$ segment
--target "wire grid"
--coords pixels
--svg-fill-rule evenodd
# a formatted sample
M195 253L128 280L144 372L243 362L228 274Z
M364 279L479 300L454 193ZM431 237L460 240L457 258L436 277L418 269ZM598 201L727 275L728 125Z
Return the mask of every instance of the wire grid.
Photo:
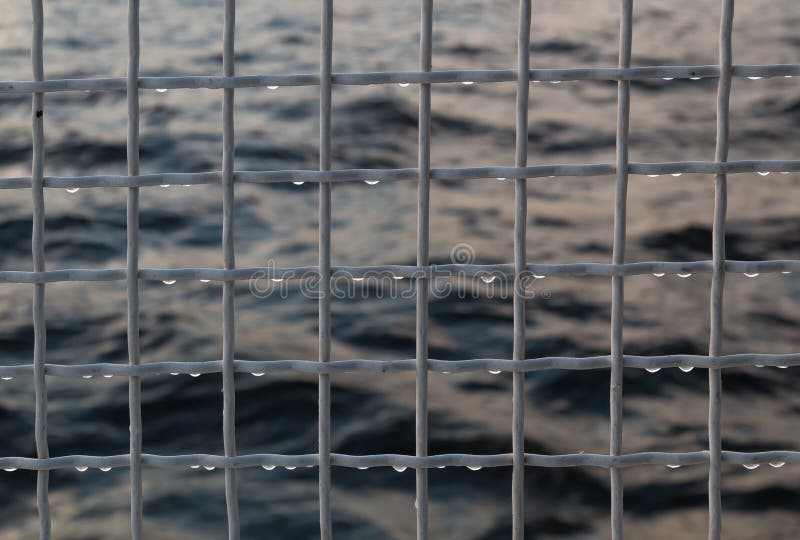
M320 75L234 76L235 0L224 0L223 76L139 77L139 0L129 0L129 59L126 79L45 80L43 65L43 0L31 0L33 17L32 82L0 82L0 94L32 94L33 159L31 177L0 179L0 189L31 189L33 200L33 272L0 271L0 283L34 283L33 313L35 338L33 364L0 367L0 377L34 376L36 458L1 457L0 468L38 470L37 499L43 540L52 535L47 480L50 469L72 467L130 467L132 539L142 539L142 467L224 467L229 539L239 538L236 472L241 467L319 467L320 538L331 539L330 467L413 467L417 474L417 538L428 538L428 468L441 466L512 467L512 535L515 540L525 537L524 467L598 467L610 469L612 539L623 538L623 489L621 469L632 466L709 464L709 540L721 538L720 468L722 462L746 465L800 463L800 452L780 451L745 453L721 450L720 418L721 370L735 366L800 366L800 354L721 354L724 274L728 273L800 272L800 260L726 261L724 249L727 173L800 171L800 160L727 162L731 77L788 77L800 75L800 64L733 66L731 41L734 1L722 0L718 66L656 66L631 68L633 0L620 0L620 39L618 68L530 69L531 0L520 0L517 70L432 71L433 0L421 0L419 72L332 73L333 0L321 0L322 33ZM612 263L529 265L526 259L526 179L550 176L617 175ZM711 261L625 263L626 203L628 175L678 174L683 172L715 175L715 207L713 225L713 257ZM331 85L419 83L419 157L417 169L331 171ZM609 80L618 82L617 156L614 164L527 166L528 95L531 81ZM331 191L333 183L371 179L378 175L385 180L418 180L417 266L331 267ZM429 188L431 179L454 180L497 177L515 178L514 264L430 266L429 260ZM716 155L710 162L632 163L627 159L631 79L718 78ZM416 359L330 361L330 278L338 270L356 277L381 270L416 282ZM671 367L709 369L709 450L685 453L622 453L622 368L656 369ZM432 170L430 163L431 84L437 83L517 81L515 166ZM471 277L489 271L515 278L513 359L434 360L428 358L428 283L439 275L455 271ZM524 373L549 369L610 369L610 454L541 455L524 452ZM289 182L317 182L320 190L318 267L306 268L236 268L233 248L235 183ZM126 89L128 106L128 176L45 177L43 173L43 117L44 93L82 90L105 91ZM320 86L320 170L236 171L234 165L234 88L274 86ZM318 360L251 361L234 359L234 282L248 279L256 272L275 279L315 271L320 279ZM712 272L709 355L629 356L622 352L624 277L629 275ZM223 88L223 171L140 175L139 169L139 90L143 88ZM166 183L223 185L223 268L144 269L138 265L138 188ZM348 372L391 372L416 370L416 455L345 455L330 452L330 374ZM518 285L525 273L537 276L608 276L613 279L610 356L525 358L525 301ZM428 456L427 383L428 371L456 373L488 370L511 372L513 376L512 454L489 455L449 454ZM223 281L223 355L221 361L140 363L139 342L139 280L201 279ZM45 363L45 283L64 281L124 281L128 289L128 365L104 363L65 366ZM277 373L292 371L319 375L319 449L317 454L297 455L264 454L236 455L234 373ZM127 268L99 270L79 269L46 271L44 255L44 188L127 187ZM197 454L169 456L142 454L141 379L144 375L222 373L224 456ZM49 456L46 426L47 410L46 375L67 377L118 376L129 377L130 453L112 456Z

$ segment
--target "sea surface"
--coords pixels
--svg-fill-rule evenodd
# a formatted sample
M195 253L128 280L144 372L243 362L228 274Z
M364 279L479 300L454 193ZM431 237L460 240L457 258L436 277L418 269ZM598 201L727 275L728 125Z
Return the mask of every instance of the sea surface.
M628 203L627 261L710 260L714 177L686 174L679 177L631 176ZM614 177L529 180L528 260L535 263L611 262ZM529 163L614 163L617 90L612 82L532 83L530 107ZM417 161L417 87L392 85L333 88L333 168L405 168ZM409 182L354 183L333 187L333 265L416 264L416 183ZM526 375L526 451L552 454L609 451L609 370L536 372ZM633 82L630 160L640 162L714 159L716 79ZM433 90L432 163L435 168L514 164L514 83L436 85ZM45 175L126 174L126 108L124 91L54 93L45 95ZM236 90L236 170L316 169L318 165L318 87ZM693 451L707 448L707 373L666 368L654 374L632 369L624 373L624 451ZM314 185L237 185L235 247L238 266L314 266L317 260L317 190ZM221 169L221 100L220 90L141 91L141 172L207 172ZM348 454L414 453L414 373L333 375L332 380L332 450ZM221 267L222 190L218 185L141 189L141 264L142 268ZM631 354L707 353L710 275L639 277L626 278L625 352ZM472 250L475 263L507 263L513 259L513 183L494 179L431 183L431 256L433 263L449 263L454 248ZM47 361L60 364L127 363L125 282L68 283L47 284ZM487 454L511 452L511 375L430 374L430 452ZM47 78L124 77L127 64L126 2L119 0L47 0L45 8L45 69ZM723 373L723 449L739 451L800 450L800 369L746 368ZM142 362L219 360L223 343L220 284L141 282ZM239 453L314 453L317 445L317 385L314 376L236 376L236 432ZM608 355L611 287L608 278L546 278L527 305L528 357ZM87 188L73 194L47 189L46 268L125 268L125 189ZM741 260L800 259L800 174L736 174L729 178L728 257ZM51 455L128 453L127 379L48 377L48 438ZM157 454L222 453L221 377L149 376L142 382L144 451ZM319 1L238 0L236 66L239 75L317 73L319 60ZM221 74L222 0L142 0L141 5L142 76ZM334 69L337 73L417 69L419 8L416 1L336 0ZM462 282L431 299L430 352L432 359L510 358L512 346L512 307L507 290L500 283ZM606 469L526 469L526 531L531 540L609 538L609 478ZM707 466L625 469L625 526L629 538L655 540L705 538ZM723 353L800 351L800 282L795 274L726 277ZM514 69L518 5L515 0L450 0L435 2L434 69ZM430 538L493 540L511 536L510 468L482 469L431 469ZM536 0L533 9L533 67L616 66L619 8L614 0ZM227 535L223 471L144 469L144 532L152 540L220 539ZM800 468L722 466L724 539L796 539L800 534ZM333 469L334 537L346 540L414 538L414 472ZM733 84L730 159L797 159L800 136L800 78L736 79ZM317 304L292 283L281 294L255 295L243 281L236 293L236 358L259 360L317 358ZM332 358L402 359L415 356L414 299L366 285L332 303ZM634 66L716 64L720 0L635 1ZM129 470L56 470L50 476L54 539L129 539ZM241 538L304 539L318 537L317 470L240 471ZM737 64L800 63L800 8L795 0L752 0L737 3L733 58ZM0 285L0 363L9 366L33 361L32 285ZM32 380L0 381L0 456L35 456ZM0 199L0 270L31 270L31 196L29 190L4 190ZM31 174L30 97L0 95L0 178ZM0 539L38 539L34 472L0 473ZM0 18L0 80L30 80L31 7L24 0L6 0Z

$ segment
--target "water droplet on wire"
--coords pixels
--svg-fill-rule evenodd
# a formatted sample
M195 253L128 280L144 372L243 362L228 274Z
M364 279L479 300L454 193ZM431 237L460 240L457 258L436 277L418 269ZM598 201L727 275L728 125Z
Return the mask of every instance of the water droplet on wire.
M695 368L692 366L679 366L679 369L684 372L686 373L690 372Z
M393 466L394 467L392 468L398 472L402 472L406 470L408 468L405 466Z
M174 280L164 280L161 282L167 285L172 285L176 283L176 280L172 279Z
M483 467L479 466L467 466L467 468L473 471L477 471L481 469Z
M655 272L657 273L653 273L653 276L658 278L666 276L665 275L665 273L661 272Z
M675 177L679 177L683 174L680 172L676 173L671 173L671 176Z
M167 89L165 88L158 88L157 87L156 92L161 93L166 93L167 91Z
M207 279L200 279L200 282L204 283L208 283L211 281Z
M488 284L493 282L496 278L496 276L490 275L486 276L480 276L480 278L483 282Z
M90 379L94 376L90 375L83 375L82 378L86 379Z
M647 176L650 178L656 178L660 176L659 174L648 174Z
M277 467L274 465L262 465L262 468L268 471L274 470Z
M103 472L107 472L111 471L112 467L99 467L99 470Z
M112 378L113 376L113 374L104 374L103 377L106 378Z
M473 85L474 83L474 81L464 81L460 84L467 86Z
M662 77L663 80L668 81L674 80L674 78L672 77Z
M757 76L748 76L747 79L752 80L758 80L763 79L763 77Z
M76 187L74 188L67 188L64 190L68 193L73 194L79 191L80 188Z
M268 84L267 89L272 90L276 90L280 88L280 86L278 85L269 85Z
M679 468L682 466L678 464L668 464L666 465L668 468L675 469Z
M215 466L207 465L203 465L203 468L210 471L215 469Z
M260 377L264 375L266 373L262 372L255 372L251 374L256 377Z
M9 381L13 379L13 376L5 376L7 377L2 377L2 380L5 381Z
M78 465L80 466L75 466L75 469L80 472L84 472L88 470L88 466L82 466Z
M653 368L645 368L647 372L652 373L656 373L662 369L659 367L655 367Z
M767 176L771 173L768 171L764 172L757 172L758 175L763 176Z
M194 378L196 378L200 376L200 373L190 373L190 376Z
M497 375L501 373L501 371L499 370L489 370L489 373L493 375Z
M769 465L774 468L779 468L784 466L786 462L782 461L775 461L773 462L769 462Z
M753 470L759 467L760 464L756 464L758 463L754 464L743 464L744 468L748 469L749 470Z
M292 183L295 185L299 186L304 184L306 182L304 181L293 181Z
M678 273L677 276L678 276L685 279L686 278L690 277L693 274L689 273Z
M284 468L287 470L295 470L296 468L296 466L285 466Z
M402 82L397 84L403 88L405 88L409 86L411 84L407 82Z
M189 467L192 469L199 469L200 465L190 465Z
M364 182L369 185L375 185L379 183L381 181L379 180L365 180Z
M9 467L11 468L4 468L3 470L7 472L13 472L17 470L17 468L13 468Z
M746 272L743 274L749 278L753 278L756 277L760 275L759 273L748 273Z

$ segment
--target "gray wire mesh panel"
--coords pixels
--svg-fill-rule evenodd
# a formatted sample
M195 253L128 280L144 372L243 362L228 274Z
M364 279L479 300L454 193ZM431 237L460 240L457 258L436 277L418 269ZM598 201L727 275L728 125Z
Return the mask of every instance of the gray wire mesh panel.
M800 65L732 65L733 0L722 0L718 65L631 67L633 0L620 0L619 62L616 68L532 69L530 56L532 0L519 2L517 64L515 70L436 71L432 70L433 0L422 0L418 72L333 73L333 0L321 0L321 52L319 74L235 76L235 0L223 0L222 74L218 76L139 77L139 0L129 0L127 78L45 80L43 57L44 18L42 0L32 0L32 81L0 81L0 94L32 94L32 175L0 179L0 189L31 189L33 201L33 271L0 271L0 283L33 283L34 363L0 367L1 377L34 377L36 458L1 457L0 467L7 470L20 468L38 471L37 497L42 539L50 539L49 470L71 467L130 467L131 536L142 539L142 467L224 467L229 539L239 538L237 469L247 467L317 467L319 475L319 519L321 539L332 539L331 467L410 467L416 469L417 538L428 538L428 469L435 467L512 467L512 535L515 540L525 538L525 467L597 467L610 469L612 538L623 538L623 468L647 465L709 465L708 490L709 540L721 537L721 463L746 465L800 463L800 452L780 451L745 453L721 450L721 369L758 365L785 367L800 365L800 354L722 354L723 289L726 273L800 273L800 260L732 261L725 258L727 174L800 171L800 160L728 162L729 106L732 77L799 77ZM526 258L527 178L613 175L616 181L612 262L608 263L530 265ZM680 174L713 174L715 191L712 261L625 263L628 176ZM528 165L528 112L531 81L598 80L618 83L616 159L614 164ZM370 180L378 175L385 181L418 181L417 266L336 267L331 264L331 192L335 183ZM416 168L331 170L331 102L333 85L397 84L419 84L418 164ZM718 79L716 152L712 162L630 163L629 159L630 81L659 78ZM622 373L625 368L656 370L669 367L708 369L709 376L708 449L697 453L622 453ZM527 371L610 369L610 446L608 454L543 455L524 452L524 378ZM516 81L516 155L513 166L435 169L431 167L431 85L443 83ZM413 280L416 287L416 357L408 360L331 360L331 275L343 271L356 278L375 271ZM456 270L469 277L491 272L510 277L514 283L513 359L468 359L451 362L428 358L429 282ZM429 254L430 184L437 180L455 181L499 177L515 179L515 214L513 263L431 265ZM236 268L234 251L235 184L293 182L319 183L319 265L306 268ZM277 86L319 86L320 121L319 170L240 171L234 164L234 100L236 88ZM127 176L44 177L44 109L47 92L126 90L128 110ZM235 359L234 285L258 273L277 280L310 273L319 277L319 360L250 361ZM331 373L416 371L416 455L344 455L331 452ZM709 355L629 356L623 350L624 279L629 275L711 273ZM223 159L221 172L139 174L139 89L223 89L222 127ZM222 268L151 269L139 267L139 188L169 183L223 185ZM513 373L512 453L485 455L428 453L428 372L455 373L489 371ZM604 276L612 278L610 354L605 356L525 358L526 342L524 281L547 276ZM139 336L139 282L180 280L215 280L223 283L223 353L220 361L141 363ZM316 374L319 379L318 453L304 455L236 454L234 374L292 372ZM125 281L127 289L128 364L55 365L46 363L46 321L44 308L46 283L60 282ZM127 268L46 270L44 247L44 188L95 188L127 187ZM157 455L142 453L141 379L150 375L222 373L224 455ZM129 377L130 453L111 456L48 455L46 377L84 377L101 376Z

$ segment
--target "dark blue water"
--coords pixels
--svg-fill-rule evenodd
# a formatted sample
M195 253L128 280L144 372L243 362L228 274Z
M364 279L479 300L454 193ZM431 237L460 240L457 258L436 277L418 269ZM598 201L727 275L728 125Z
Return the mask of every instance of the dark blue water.
M611 253L614 178L602 177L530 181L528 249L530 262L609 262ZM630 178L628 260L709 260L713 189L711 176ZM394 168L416 166L417 88L392 86L334 89L333 136L334 168ZM574 82L531 87L530 163L613 163L616 84ZM333 198L333 264L413 264L416 259L416 186L412 183L336 185ZM635 161L711 160L715 149L715 81L640 81L632 84L631 159ZM526 450L540 453L608 452L608 371L542 372L526 376ZM513 164L515 83L435 86L433 93L433 167L451 167ZM237 170L315 169L318 157L318 89L236 90ZM124 174L126 109L124 92L47 94L45 110L46 175ZM236 265L314 266L317 256L317 191L313 185L236 186ZM625 451L691 451L706 448L707 374L666 369L654 375L636 369L625 373ZM171 90L141 94L141 157L143 173L219 170L221 163L221 91ZM221 267L221 188L172 186L141 191L141 266L150 268ZM414 373L336 376L332 379L334 453L414 453ZM641 276L626 279L625 351L632 354L706 353L709 275L686 278ZM430 375L430 452L509 453L510 449L510 375ZM513 186L506 181L434 182L431 198L431 253L433 262L448 263L454 246L468 244L478 263L510 262L513 254ZM124 282L47 285L48 363L127 362ZM221 289L217 284L142 282L141 329L143 362L212 360L221 358ZM48 268L123 268L125 263L125 189L83 189L74 194L47 189L46 255ZM237 438L239 453L312 453L316 450L317 386L313 376L237 376ZM125 76L126 3L60 0L46 3L45 65L48 78ZM222 399L219 375L148 377L143 382L144 452L161 454L222 453ZM608 354L610 282L599 278L545 279L528 305L528 356ZM795 369L752 368L724 372L723 447L729 450L797 449L798 376ZM315 0L275 1L238 0L237 74L314 73L318 68L319 5ZM128 448L127 382L121 378L78 380L48 377L50 455L126 453ZM799 175L732 175L730 183L728 255L735 259L795 259L800 248ZM221 73L222 4L208 0L142 1L142 75ZM336 71L416 70L419 17L417 2L336 2L335 67ZM528 468L526 520L529 538L607 538L609 501L606 470ZM705 537L706 467L626 469L626 527L631 538L665 539ZM511 356L513 311L499 284L466 283L431 300L431 357L446 359ZM796 276L728 276L724 352L797 352L800 292ZM414 536L414 474L390 469L352 470L333 470L334 535L347 539L406 539ZM542 0L534 4L533 65L543 67L616 66L617 6L612 0ZM144 469L145 535L153 539L223 538L226 530L223 471ZM510 470L431 470L431 537L479 540L506 538L510 535ZM513 68L517 7L514 0L437 2L435 20L434 69ZM725 539L793 539L798 536L797 466L723 469ZM247 359L317 359L316 304L292 285L284 297L259 298L242 282L237 290L236 357ZM799 79L735 80L732 103L731 159L798 157ZM634 59L636 65L715 63L719 4L717 0L636 1ZM311 539L317 535L316 470L257 470L240 471L242 538ZM110 472L59 470L50 474L54 539L128 538L128 470ZM333 358L397 359L414 357L414 300L357 288L358 295L333 302ZM798 63L800 14L791 1L754 0L736 7L735 63ZM0 286L0 361L7 366L32 360L31 285ZM0 381L1 455L34 456L32 381ZM30 175L30 98L0 95L0 176ZM30 270L31 193L5 190L0 205L0 268ZM38 538L33 472L0 473L0 538ZM30 80L30 16L27 2L14 1L0 19L0 80Z

